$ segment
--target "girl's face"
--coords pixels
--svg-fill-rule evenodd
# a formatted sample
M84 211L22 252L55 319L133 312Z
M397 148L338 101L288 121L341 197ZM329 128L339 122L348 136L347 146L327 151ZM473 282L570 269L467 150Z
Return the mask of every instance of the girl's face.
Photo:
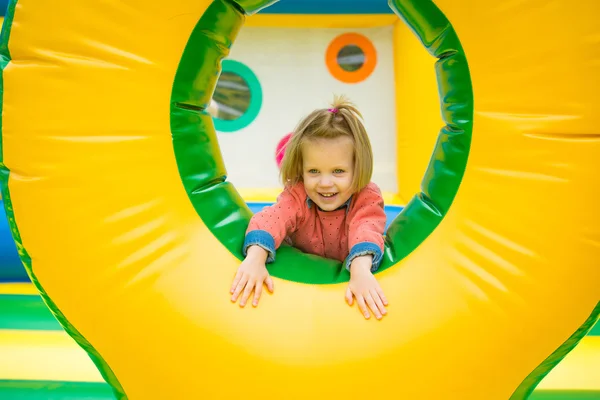
M342 136L334 139L310 139L303 143L301 148L303 161L303 181L308 197L324 211L332 211L344 204L353 194L352 187L354 172L354 142L350 137Z

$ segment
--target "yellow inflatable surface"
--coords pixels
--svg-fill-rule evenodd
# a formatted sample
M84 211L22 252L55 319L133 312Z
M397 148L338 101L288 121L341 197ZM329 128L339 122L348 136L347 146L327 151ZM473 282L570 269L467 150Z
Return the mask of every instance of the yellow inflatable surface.
M539 1L532 6L505 1L490 4L465 0L390 0L390 5L431 53L432 74L436 73L444 124L420 188L390 227L386 240L386 257L378 277L391 305L384 321L365 320L342 300L347 276L338 264L283 248L271 269L277 290L256 309L241 309L230 302L228 287L241 259L241 243L250 212L225 175L211 116L205 111L225 58L247 16L272 2L259 0L69 1L12 0L2 34L2 193L15 242L34 284L67 332L87 351L119 399L247 398L514 399L526 398L543 377L581 340L600 315L600 212L597 207L599 155L598 2Z

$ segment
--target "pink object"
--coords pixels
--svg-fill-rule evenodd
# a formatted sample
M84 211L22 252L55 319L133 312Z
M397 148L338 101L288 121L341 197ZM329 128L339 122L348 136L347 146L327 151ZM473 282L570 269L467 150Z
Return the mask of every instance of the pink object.
M328 111L334 114L335 114L339 111L338 110L337 108L332 108L328 109Z
M303 184L299 183L292 187L286 187L279 196L275 204L265 208L252 217L246 232L261 230L268 232L274 238L275 250L285 241L304 252L344 262L353 246L367 242L377 245L383 254L384 242L383 236L386 222L386 215L384 211L384 202L379 187L373 183L368 184L363 190L354 194L348 207L333 211L322 211L312 202L310 208L307 203L307 195Z
M276 161L278 168L281 168L281 164L285 153L286 146L290 139L293 133L289 133L282 138L277 145L276 150Z

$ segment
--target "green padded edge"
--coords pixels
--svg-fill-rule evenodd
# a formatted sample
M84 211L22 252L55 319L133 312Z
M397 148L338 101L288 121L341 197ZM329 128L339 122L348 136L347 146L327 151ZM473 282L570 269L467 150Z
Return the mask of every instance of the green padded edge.
M113 372L97 351L75 328L65 317L47 294L35 275L31 260L21 239L14 213L9 187L9 181L10 171L5 164L2 144L3 132L0 136L0 180L2 197L4 201L4 206L12 235L16 245L19 256L33 284L40 293L43 300L47 306L66 331L87 353L96 366L103 377L114 389L115 394L119 400L126 399L124 391ZM0 92L3 96L0 100L0 131L3 130L2 115L4 99L4 70L11 61L11 57L9 49L9 42L12 25L18 0L11 0L8 5L0 39L0 67L2 71L0 78Z
M213 120L206 110L214 91L221 68L220 64L227 55L245 19L243 2L219 0L212 4L193 31L182 56L174 81L171 98L171 129L175 155L183 185L198 215L219 241L241 261L244 236L252 214L232 184L226 181L226 171L219 148ZM422 185L422 192L414 197L388 228L384 259L379 272L391 267L411 252L434 231L448 210L457 192L466 168L472 133L473 99L471 80L465 56L456 34L447 19L431 1L406 0L390 2L392 7L418 35L432 55L438 58L435 68L438 78L443 117L447 125L441 129L433 155ZM282 246L277 252L276 262L267 266L271 275L282 279L311 284L331 284L349 281L349 275L340 262L306 254L288 246ZM263 7L273 2L252 1L253 7ZM199 53L204 58L202 63L197 62Z
M454 28L442 12L429 0L389 0L389 5L419 39L430 54L438 59L435 65L442 116L446 125L440 130L436 144L421 186L421 192L415 195L388 228L386 242L387 246L386 258L380 271L390 267L412 252L435 230L448 211L459 189L467 165L472 135L474 106L473 91L467 59Z

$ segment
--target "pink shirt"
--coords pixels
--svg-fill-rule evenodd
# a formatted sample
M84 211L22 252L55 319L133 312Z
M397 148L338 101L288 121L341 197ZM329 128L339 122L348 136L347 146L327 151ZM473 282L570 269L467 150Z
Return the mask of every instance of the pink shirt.
M244 245L244 256L249 245L258 244L270 253L267 263L275 260L275 251L284 241L304 252L344 262L347 268L354 257L367 254L373 254L373 271L377 269L381 261L384 248L383 234L386 222L383 198L377 184L371 183L359 192L353 195L345 206L333 211L322 211L308 198L303 183L285 188L274 205L267 207L253 216L246 232L246 239Z

